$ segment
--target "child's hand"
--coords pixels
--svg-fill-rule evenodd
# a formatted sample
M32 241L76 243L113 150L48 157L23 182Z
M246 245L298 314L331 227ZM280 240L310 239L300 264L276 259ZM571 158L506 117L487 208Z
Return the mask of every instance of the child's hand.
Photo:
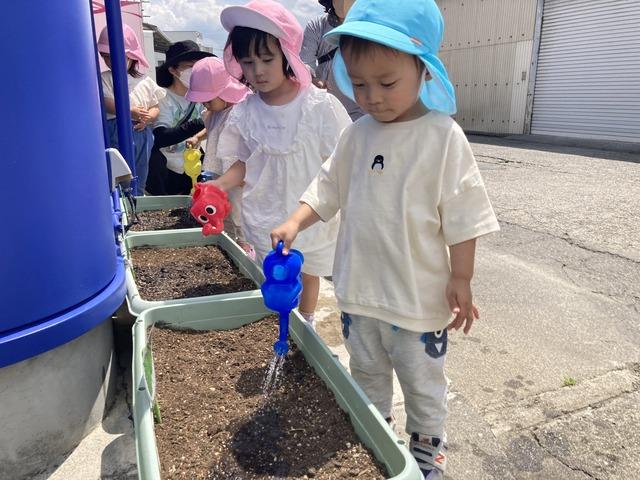
M272 247L275 248L280 240L284 242L283 254L287 254L300 229L299 223L289 219L272 231L270 235L272 242Z
M144 130L147 126L147 124L143 121L139 121L134 124L133 129L136 131L140 131Z
M325 82L314 77L312 81L315 86L321 89L326 89L327 87L326 83Z
M469 279L451 276L446 288L446 295L449 306L452 312L456 316L452 322L448 325L447 329L450 330L454 329L457 330L464 325L463 331L466 335L470 330L474 321L479 319L479 312L476 306L472 302L472 296Z
M135 107L131 107L131 115L133 120L138 122L151 123L152 118L147 110L141 107L133 106Z
M200 141L197 136L195 136L188 138L186 141L186 146L189 148L196 148L199 146L200 142Z

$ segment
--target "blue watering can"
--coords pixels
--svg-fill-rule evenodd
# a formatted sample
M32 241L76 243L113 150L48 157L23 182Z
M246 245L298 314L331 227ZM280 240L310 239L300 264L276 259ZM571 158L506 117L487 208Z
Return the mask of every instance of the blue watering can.
M263 261L263 271L266 279L261 288L265 306L279 314L279 339L274 344L274 350L277 356L284 356L289 350L287 339L290 312L297 307L302 289L301 268L304 261L303 253L294 249L289 250L288 256L282 253L284 245L281 240L275 249L270 252Z

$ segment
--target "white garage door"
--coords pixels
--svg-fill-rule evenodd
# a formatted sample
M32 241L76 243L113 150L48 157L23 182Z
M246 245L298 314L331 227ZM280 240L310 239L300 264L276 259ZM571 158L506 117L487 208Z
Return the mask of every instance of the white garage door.
M640 142L640 0L545 0L544 5L540 48L534 94L531 133L536 134L568 136L572 137Z

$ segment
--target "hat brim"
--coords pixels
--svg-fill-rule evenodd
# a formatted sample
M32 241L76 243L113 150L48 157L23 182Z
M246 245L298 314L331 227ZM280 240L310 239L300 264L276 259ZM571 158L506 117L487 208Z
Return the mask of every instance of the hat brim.
M328 42L334 45L338 45L340 36L347 35L361 38L375 42L406 53L418 56L425 52L417 39L412 39L403 33L387 26L364 21L348 21L324 34L324 37Z
M177 55L171 58L163 64L163 66L170 67L178 65L180 62L189 61L197 61L209 57L214 57L215 55L211 53L203 51L188 51Z
M189 90L185 96L186 99L192 102L198 102L202 103L210 101L216 98L220 98L226 102L235 104L243 101L250 92L249 89L240 83L234 80L229 82L224 86L213 92L209 91L204 92L200 91Z
M346 22L327 33L324 37L328 42L337 45L341 35L349 35L371 41L418 57L425 65L431 76L431 80L425 81L420 94L421 101L430 109L451 115L456 112L455 92L444 66L437 56L426 51L418 41L401 32L386 26L362 21ZM332 70L337 86L348 97L355 101L355 97L351 80L340 51L338 51L333 60Z
M231 6L225 8L220 15L221 24L229 33L236 27L248 27L268 33L279 39L286 36L285 32L274 22L262 14L252 9L245 6ZM303 87L308 86L311 82L311 75L308 68L300 58L298 53L291 51L284 47L281 42L281 47L284 54L289 65L293 71L297 82ZM242 74L240 66L233 56L232 53L231 45L227 45L224 52L224 60L225 66L230 74L239 80L242 76Z
M140 66L145 70L150 67L145 57L141 55L136 52L132 52L125 50L125 56L129 59L133 60L138 61ZM99 53L110 54L110 49L108 44L102 44L98 43L97 49Z
M245 6L229 6L222 10L220 16L220 20L223 27L227 32L231 32L236 26L252 28L266 32L278 38L284 36L284 32L277 24L261 14L252 9Z

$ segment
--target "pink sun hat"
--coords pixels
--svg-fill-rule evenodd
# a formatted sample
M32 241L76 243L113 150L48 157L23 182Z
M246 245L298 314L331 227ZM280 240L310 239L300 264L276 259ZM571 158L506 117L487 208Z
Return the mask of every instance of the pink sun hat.
M311 73L300 57L300 53L303 41L303 29L293 15L278 2L271 0L253 0L242 6L230 6L222 10L220 17L223 27L229 32L238 26L251 28L269 33L279 40L282 50L288 62L294 73L296 81L304 88L311 83ZM239 80L242 76L242 69L232 53L232 48L230 44L224 49L224 63L229 73Z
M127 58L138 61L143 68L149 68L149 64L143 52L138 38L133 29L127 25L123 23L123 30L125 53ZM107 26L101 32L98 39L98 51L104 53L110 53L109 46L109 40Z
M222 61L218 58L213 57L209 57L198 61L194 65L191 73L189 89L185 97L188 100L192 102L207 102L216 98L220 98L226 102L235 104L241 102L251 92L249 88L244 85L228 73Z

